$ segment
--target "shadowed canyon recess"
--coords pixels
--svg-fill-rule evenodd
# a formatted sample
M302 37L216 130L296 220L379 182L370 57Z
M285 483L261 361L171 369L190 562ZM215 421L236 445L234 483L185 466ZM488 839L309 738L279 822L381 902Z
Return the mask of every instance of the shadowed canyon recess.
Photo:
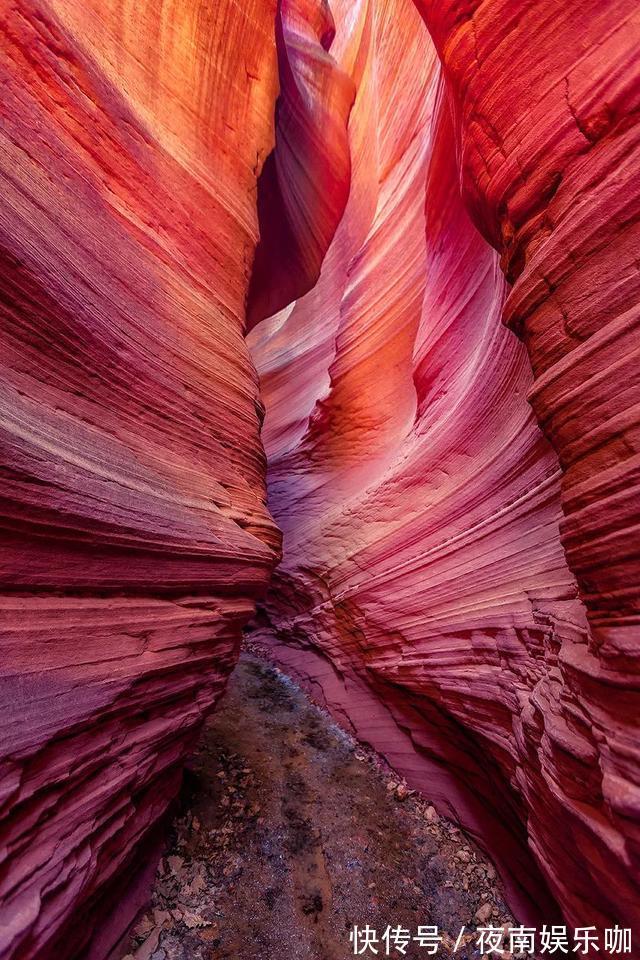
M495 861L509 909L522 921L630 927L640 932L640 307L640 20L633 0L164 0L0 0L1 567L0 957L4 960L107 960L146 901L189 756L239 657L242 631L360 742L372 748Z

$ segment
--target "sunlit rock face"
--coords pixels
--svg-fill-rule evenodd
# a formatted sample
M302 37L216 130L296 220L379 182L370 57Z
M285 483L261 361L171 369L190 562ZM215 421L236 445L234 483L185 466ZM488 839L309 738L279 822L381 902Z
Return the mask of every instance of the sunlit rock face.
M638 19L634 4L437 0L418 3L443 64L442 78L425 25L409 0L332 4L338 34L331 51L358 89L349 125L352 170L349 200L314 290L254 330L249 341L261 377L271 510L284 533L284 558L272 583L258 632L283 665L303 678L358 735L383 751L400 771L473 830L498 859L513 903L525 918L549 920L552 894L571 923L638 926L640 788L638 760L639 564L638 354L639 220Z
M272 146L277 67L273 28L276 0L146 2L142 0L19 0L0 4L0 194L2 529L0 581L2 698L0 952L3 960L104 956L136 906L127 889L147 862L156 826L179 787L182 759L235 660L240 632L279 552L279 535L266 510L257 380L243 338L245 298L257 236L256 177ZM109 930L98 922L110 914Z

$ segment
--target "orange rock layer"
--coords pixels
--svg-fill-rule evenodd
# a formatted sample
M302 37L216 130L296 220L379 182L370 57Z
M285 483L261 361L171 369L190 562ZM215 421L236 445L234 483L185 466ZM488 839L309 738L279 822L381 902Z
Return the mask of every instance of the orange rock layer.
M350 198L314 290L252 332L250 342L262 383L271 511L284 533L284 555L265 604L260 633L286 668L298 673L363 738L382 750L410 781L436 798L492 849L523 918L550 921L552 894L571 924L640 926L640 768L638 761L640 618L639 372L640 150L638 50L640 26L634 4L559 3L554 0L421 0L416 7L406 0L354 3L333 2L337 34L332 51L358 88L349 128L352 163Z

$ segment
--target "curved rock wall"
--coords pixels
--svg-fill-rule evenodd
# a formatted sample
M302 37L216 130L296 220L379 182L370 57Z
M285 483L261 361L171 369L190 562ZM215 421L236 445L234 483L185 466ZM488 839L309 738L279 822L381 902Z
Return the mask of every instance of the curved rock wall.
M304 294L316 284L324 258L344 211L350 188L350 158L347 124L355 93L352 79L338 65L330 52L335 35L335 26L328 4L319 0L279 0L275 29L280 87L275 116L275 146L265 163L258 184L258 206L260 237L255 256L248 298L247 323L249 329Z
M437 86L435 55L417 11L407 0L348 3L333 3L338 33L332 49L359 88L350 123L352 175L350 199L314 290L251 333L267 413L264 436L269 462L270 507L284 534L284 556L265 604L260 634L282 663L305 679L360 736L382 750L411 781L442 802L497 855L520 915L550 922L549 890L576 924L638 924L638 598L637 533L638 207L637 99L640 84L632 56L639 28L632 4L557 4L551 0L419 3L444 68L444 84Z
M0 302L2 550L0 588L4 736L0 769L0 953L4 959L103 958L131 915L161 820L179 787L181 762L234 662L240 634L279 554L280 535L267 510L257 380L243 337L247 302L249 326L280 309L250 334L267 413L263 435L270 461L270 507L284 534L285 554L262 612L263 637L355 730L492 848L523 918L552 920L555 897L572 923L637 925L640 819L638 748L638 296L639 278L638 18L631 0L333 0L333 19L325 0L136 0L13 0L0 5Z
M235 660L241 627L250 616L279 550L279 535L266 510L257 380L243 339L244 305L257 233L256 176L272 145L277 78L273 24L276 0L151 2L146 0L19 0L0 4L0 303L2 547L0 577L2 675L0 953L4 960L104 956L137 905L125 892L154 842L154 830L179 788L182 759ZM109 928L98 929L116 901Z
M640 21L635 3L558 3L550 2L469 4L418 2L443 60L456 117L463 195L477 225L501 253L502 267L512 284L503 319L525 342L536 379L528 396L538 419L557 452L562 468L562 543L587 610L590 630L587 642L564 644L559 653L562 677L560 717L547 722L551 758L544 771L556 814L541 817L539 852L557 895L572 917L621 917L637 927L640 916L640 781L638 725L640 706L640 485L638 431L640 412L640 198L637 187L640 174ZM579 849L587 864L572 854Z

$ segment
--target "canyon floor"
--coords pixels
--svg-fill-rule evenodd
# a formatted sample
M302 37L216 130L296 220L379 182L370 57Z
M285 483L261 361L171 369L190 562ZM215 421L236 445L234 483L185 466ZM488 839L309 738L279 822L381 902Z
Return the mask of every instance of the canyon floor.
M418 925L437 926L442 939L436 956L478 957L475 926L514 923L502 899L494 868L457 828L441 817L427 799L411 793L375 755L351 739L288 678L266 662L244 653L218 708L206 724L198 749L188 765L181 810L173 825L170 845L158 868L150 908L138 921L126 956L132 960L340 960L355 955L350 933L355 925L377 930L377 956L426 957L430 951L418 941L384 943L385 928L402 926L416 936ZM375 956L368 948L362 955Z

